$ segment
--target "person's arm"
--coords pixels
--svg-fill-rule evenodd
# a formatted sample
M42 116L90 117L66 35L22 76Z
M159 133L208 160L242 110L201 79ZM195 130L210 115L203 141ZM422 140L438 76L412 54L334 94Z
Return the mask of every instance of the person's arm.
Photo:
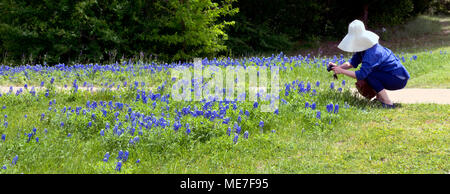
M341 67L343 69L349 69L354 67L348 62L346 62L341 65L338 66ZM334 67L337 67L338 65L332 62L329 62L330 65Z
M343 74L353 78L356 78L356 75L354 71L351 71L343 68L347 66L344 66L343 66L344 65L345 63L344 64L339 66L332 67L332 69L335 73L336 74ZM348 65L352 66L350 67L348 68L354 67L349 64Z

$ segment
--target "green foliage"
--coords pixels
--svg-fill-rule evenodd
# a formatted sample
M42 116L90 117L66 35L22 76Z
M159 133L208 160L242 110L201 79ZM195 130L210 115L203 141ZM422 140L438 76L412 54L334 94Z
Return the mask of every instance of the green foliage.
M359 19L365 22L368 28L374 28L382 26L388 26L400 24L404 22L409 18L427 10L431 2L430 0L401 0L397 1L383 0L365 0L361 1L341 0L305 0L301 1L291 0L262 0L258 1L246 0L240 0L234 4L240 9L239 13L229 19L233 20L237 23L229 30L230 40L227 44L233 54L239 55L252 53L281 51L291 49L294 43L299 42L304 45L313 44L318 40L331 38L333 39L340 38L347 33L348 24L355 19Z
M431 6L431 13L436 14L450 15L450 0L432 0Z
M448 13L449 0L365 0L361 1L341 0L227 0L175 0L157 1L81 0L71 1L37 0L33 1L17 0L0 0L0 62L5 63L14 62L14 64L54 63L112 63L131 58L135 61L186 61L196 57L214 57L220 54L244 55L269 53L290 50L299 44L313 46L321 40L341 38L347 31L348 24L355 19L362 19L370 29L404 23L409 18L430 9L437 13Z
M218 21L219 17L236 13L237 9L232 8L231 4L234 0L213 1L209 0L190 0L146 1L142 0L132 1L107 1L103 0L93 1L86 0L76 1L60 1L44 0L30 1L16 0L12 1L2 0L0 8L0 51L3 62L9 59L17 62L28 63L55 63L75 61L80 62L113 62L118 60L121 55L127 58L157 58L164 61L185 60L195 57L211 56L226 49L224 42L227 38L224 28L234 22Z

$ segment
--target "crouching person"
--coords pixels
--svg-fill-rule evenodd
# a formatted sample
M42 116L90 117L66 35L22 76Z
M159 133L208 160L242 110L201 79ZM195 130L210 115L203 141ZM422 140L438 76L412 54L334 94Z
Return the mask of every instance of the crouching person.
M337 48L347 52L354 52L354 54L350 61L338 66L334 63L330 63L335 74L343 74L353 78L357 79L356 87L361 94L369 100L376 96L376 98L384 107L391 108L395 108L388 96L386 90L398 90L405 87L410 76L408 72L391 50L379 44L378 41L379 37L375 33L365 30L364 24L360 20L356 20L349 24L348 33L340 43ZM360 70L356 71L349 71L350 68L357 68L359 64L362 64Z

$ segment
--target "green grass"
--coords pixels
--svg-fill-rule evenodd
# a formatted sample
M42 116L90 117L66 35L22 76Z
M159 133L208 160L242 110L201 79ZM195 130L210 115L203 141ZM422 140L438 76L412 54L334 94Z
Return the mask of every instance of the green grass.
M0 173L450 173L449 125L450 105L422 104L402 104L396 109L385 109L357 97L349 91L355 82L341 76L336 81L323 67L317 68L315 64L303 62L300 68L286 62L286 70L281 70L281 85L297 80L311 83L318 92L315 96L310 93L299 94L295 92L285 97L284 86L279 98L286 99L287 105L280 102L279 115L265 113L253 108L253 102L237 103L239 109L227 112L227 116L232 118L232 124L226 125L220 120L211 121L203 118L182 117L183 127L176 133L172 127L144 129L139 142L132 146L128 141L135 136L126 133L119 137L112 135L111 130L103 137L98 134L109 123L114 126L114 113L119 111L125 129L133 124L124 121L128 109L108 111L107 117L103 117L99 108L81 115L61 113L63 107L85 106L87 101L110 101L128 103L135 111L148 115L153 114L159 119L162 114L171 114L169 120L173 122L174 110L190 105L201 106L200 102L169 102L170 112L164 111L166 103L158 101L155 109L150 103L134 102L137 92L132 88L116 91L91 92L81 91L76 93L51 90L48 98L44 96L44 91L38 91L37 96L33 96L27 92L18 96L13 94L0 96L0 106L6 106L0 110L0 134L6 134L6 141L0 141L0 167L5 165L7 169L0 169ZM165 81L172 83L165 70L152 74L147 70L136 69L135 76L125 72L115 74L108 72L78 76L83 71L74 71L70 73L53 72L46 74L30 72L27 79L23 73L12 76L2 76L0 80L1 85L39 85L40 81L45 81L46 88L52 88L48 83L51 77L57 78L55 84L60 86L66 84L70 87L76 77L80 85L85 81L99 87L104 82L121 84L128 79L128 85L133 85L134 80L144 81L146 90ZM412 76L407 87L449 87L448 71L449 67L449 46L434 50L399 54L405 57L405 65ZM249 117L242 115L242 133L249 130L250 136L247 140L240 135L236 145L226 133L228 126L233 127L240 110L250 110ZM130 156L120 172L114 170L119 150L129 150ZM327 113L324 106L329 103L340 104L339 114ZM24 133L30 133L34 126L38 130L29 143ZM305 109L305 102L317 102L317 110ZM193 132L186 136L184 123L190 123ZM332 81L337 87L343 87L343 92L328 89ZM97 115L92 127L87 127L93 112ZM52 107L58 111L48 110L49 101L54 99L56 103ZM108 162L101 161L107 151L112 155ZM264 121L264 132L260 134L259 121ZM16 165L11 165L11 161L16 154L19 158ZM322 112L322 119L315 118L318 109ZM412 55L417 55L417 60L409 60ZM4 121L8 121L8 128L3 127ZM345 87L341 83L344 78L347 82ZM316 81L320 81L320 87L315 86ZM45 113L45 118L41 120L41 113ZM34 141L39 136L39 142ZM135 163L140 158L140 164Z
M450 72L450 58L448 54L444 54L443 52L450 53L450 47L449 46L426 51L410 53L405 55L407 59L407 63L404 63L405 66L411 74L411 78L407 85L408 88L450 88L450 74L447 72ZM411 58L412 55L416 55L418 58L422 58L422 60L411 61L407 58Z
M448 140L450 136L448 115L450 115L450 105L437 105L433 104L417 105L404 104L400 108L392 110L383 109L360 102L356 102L347 109L341 107L338 120L327 127L319 127L304 124L302 118L303 110L286 107L280 110L279 118L272 125L275 133L267 132L260 134L253 129L249 139L241 138L237 144L233 144L229 136L222 134L203 142L195 140L183 141L185 134L164 133L154 136L148 133L142 136L141 142L133 146L126 146L127 139L109 142L99 136L85 138L78 129L60 129L54 125L38 122L39 110L46 105L39 104L16 106L10 105L1 113L9 115L8 120L19 122L10 124L7 134L7 141L0 144L2 166L7 164L9 169L0 171L4 173L114 173L116 152L120 149L131 151L129 162L124 165L121 173L448 173L450 169L449 163L450 153ZM40 142L36 143L33 139L28 144L21 133L30 130L30 126L36 126ZM113 153L109 163L101 161L105 152ZM17 165L13 167L8 165L15 155L20 155ZM142 160L139 166L133 163L138 159ZM70 138L66 137L69 131L74 135ZM47 127L48 133L44 134L43 127ZM23 114L28 114L28 118L24 119ZM18 126L25 129L16 131ZM57 102L65 99L56 98Z

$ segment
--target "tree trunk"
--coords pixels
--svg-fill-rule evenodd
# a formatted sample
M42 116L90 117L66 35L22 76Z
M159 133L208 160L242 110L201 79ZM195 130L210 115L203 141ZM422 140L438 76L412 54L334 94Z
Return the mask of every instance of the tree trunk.
M364 24L367 26L368 18L368 12L369 4L367 3L363 5L363 15L362 19Z

